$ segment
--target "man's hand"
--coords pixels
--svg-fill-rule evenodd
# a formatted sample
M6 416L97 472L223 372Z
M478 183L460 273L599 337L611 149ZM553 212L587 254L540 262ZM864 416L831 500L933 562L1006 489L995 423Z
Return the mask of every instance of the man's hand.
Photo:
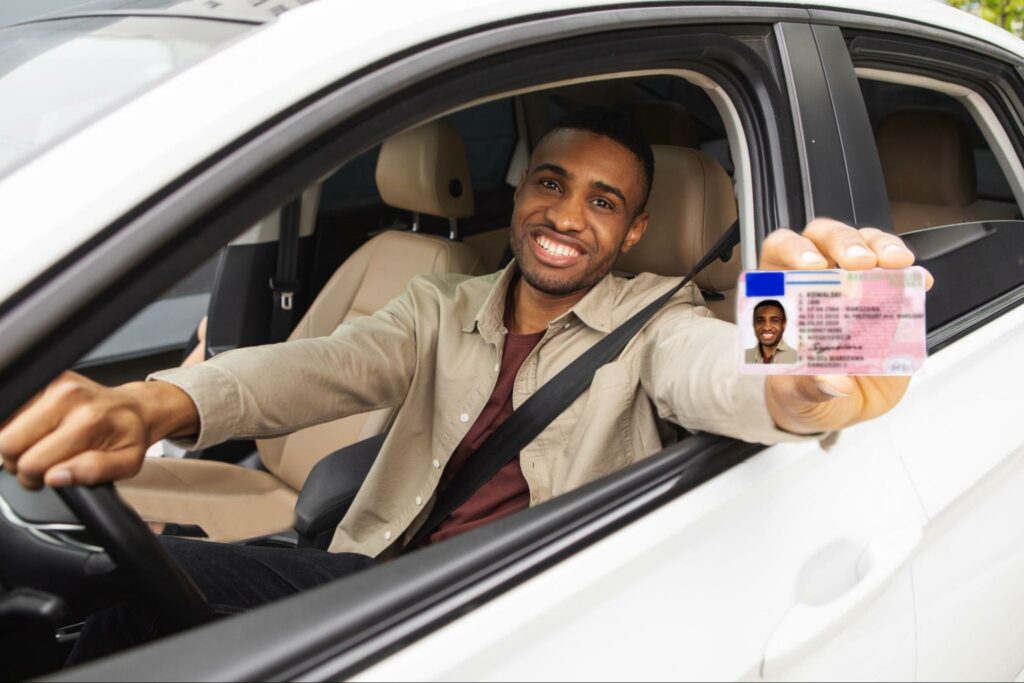
M65 372L37 395L0 428L0 451L5 469L16 475L23 486L34 490L44 486L89 485L133 476L140 470L147 446L165 436L195 433L199 425L198 413L189 396L173 385L163 382L135 382L112 388L101 385L73 372Z
M766 379L766 398L770 414L780 428L797 433L812 433L839 429L883 414L897 404L909 385L910 377L890 377L821 375L817 376L771 376ZM760 266L761 270L812 270L838 267L847 270L863 270L877 268L901 269L913 265L914 256L899 237L873 228L857 229L831 219L820 218L809 223L801 236L789 230L775 231L764 241ZM927 290L934 282L929 273L926 278Z

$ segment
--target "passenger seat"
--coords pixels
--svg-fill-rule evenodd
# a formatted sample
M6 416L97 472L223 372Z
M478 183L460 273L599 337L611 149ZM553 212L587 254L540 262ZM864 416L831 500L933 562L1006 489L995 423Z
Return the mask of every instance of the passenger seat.
M948 113L937 111L900 111L887 115L878 127L876 141L890 203L894 229L897 234L918 229L973 221L1011 219L1020 216L1017 207L1013 204L978 199L974 160L969 130L961 121Z
M356 415L304 429L287 436L257 442L265 472L212 461L148 458L138 476L118 484L119 493L147 520L200 526L211 540L227 542L275 533L292 528L295 499L312 467L324 456L340 448L385 430L391 411ZM371 314L404 289L411 278L419 274L449 272L482 274L486 269L472 248L461 242L415 232L387 231L373 237L337 269L288 339L300 339L330 334L339 324L358 316ZM382 145L375 176L382 199L393 207L454 220L472 215L474 208L468 164L463 143L455 129L443 122L432 122L390 138Z
M632 250L620 256L616 264L616 270L628 273L650 272L661 275L682 277L688 273L704 254L737 219L737 206L731 179L719 162L704 151L687 148L653 144L655 171L648 207L650 217L646 233ZM716 260L693 279L701 290L707 292L706 303L719 319L735 322L735 288L741 269L740 249L738 245L725 261Z

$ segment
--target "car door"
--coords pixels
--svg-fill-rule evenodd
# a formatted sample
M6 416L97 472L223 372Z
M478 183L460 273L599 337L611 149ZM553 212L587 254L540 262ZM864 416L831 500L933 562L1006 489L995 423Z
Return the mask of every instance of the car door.
M842 431L769 448L643 516L613 534L359 676L358 680L429 679L652 679L913 679L916 665L914 600L909 561L919 547L926 518L892 437L904 424L897 414ZM803 161L797 191L809 215L830 215L856 224L889 220L876 153L862 144L871 131L859 95L853 70L838 28L783 22L773 28L784 85L790 94L796 138L782 153ZM840 160L844 151L875 161L873 176L854 178ZM712 460L696 478L703 482L717 470ZM840 82L835 60L846 57ZM852 120L855 130L839 125Z
M889 186L896 231L902 233L937 279L928 304L930 358L895 414L909 427L893 432L893 447L900 455L927 516L922 543L911 564L917 606L919 678L1011 680L1024 669L1024 621L1024 525L1024 428L1020 420L1024 310L1018 306L1024 296L1024 171L1022 165L1020 56L1008 54L989 54L925 40L898 40L885 32L848 31L847 38L874 124ZM897 145L908 144L909 130L899 142L889 138L900 113L934 128L931 144L967 147L954 165L933 162L932 158L901 159ZM930 188L904 184L903 169L946 189L946 197L961 195L940 208L919 193ZM951 226L937 225L945 221L968 222Z
M842 432L765 449L705 434L689 437L645 462L496 526L400 559L365 574L65 675L65 679L124 677L129 671L176 678L341 678L507 678L911 678L916 666L914 596L909 562L919 548L928 518L893 440L905 424L896 413ZM744 171L738 181L746 263L753 266L758 241L768 231L823 212L852 222L888 220L877 198L882 183L871 145L851 146L847 116L869 133L867 118L850 97L853 69L846 64L847 88L834 89L822 46L843 45L838 29L811 27L805 11L764 7L727 13L716 7L650 8L645 6L545 18L532 23L525 38L514 21L477 35L466 29L452 45L432 45L431 62L406 54L388 66L388 79L371 70L338 82L308 109L300 105L237 143L232 152L125 224L125 234L153 233L161 238L159 272L138 276L136 292L89 291L90 331L118 317L114 307L132 308L183 273L187 246L208 252L326 169L325 157L341 158L407 125L490 94L586 76L598 71L708 69L707 82L719 88ZM84 351L48 332L40 338L62 342L54 359L6 371L37 385L56 363ZM741 36L724 51L701 41L711 34ZM867 173L851 173L850 156L859 153L868 167ZM738 63L729 60L749 52L761 57Z

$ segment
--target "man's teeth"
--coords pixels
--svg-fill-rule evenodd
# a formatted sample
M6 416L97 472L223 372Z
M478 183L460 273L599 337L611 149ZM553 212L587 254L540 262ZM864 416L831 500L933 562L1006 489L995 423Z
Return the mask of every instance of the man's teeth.
M562 256L579 256L580 252L573 248L565 245L559 244L543 236L539 236L535 239L541 247L550 254Z

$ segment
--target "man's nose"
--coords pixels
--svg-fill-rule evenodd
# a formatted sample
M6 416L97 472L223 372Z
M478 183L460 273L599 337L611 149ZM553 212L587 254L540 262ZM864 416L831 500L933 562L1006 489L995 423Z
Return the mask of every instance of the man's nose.
M546 216L556 230L563 232L577 232L582 230L585 224L584 207L582 202L567 193L548 206Z

